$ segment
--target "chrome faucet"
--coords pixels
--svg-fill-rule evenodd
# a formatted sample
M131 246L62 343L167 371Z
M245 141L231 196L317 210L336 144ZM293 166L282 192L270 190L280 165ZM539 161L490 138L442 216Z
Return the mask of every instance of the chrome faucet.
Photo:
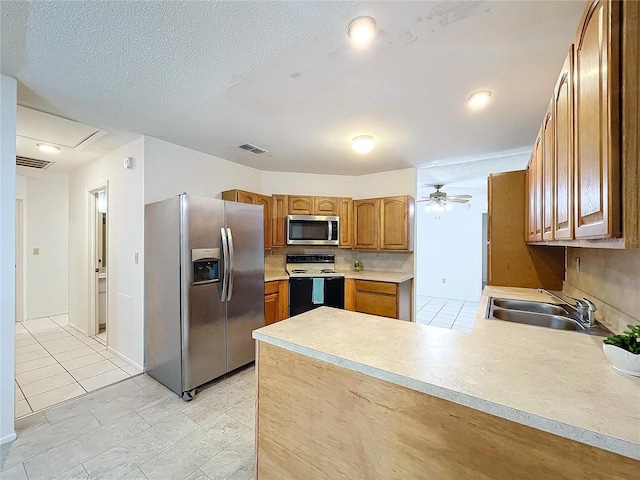
M586 327L592 327L596 325L594 314L596 307L591 301L586 298L580 299L575 298L568 295L564 294L567 298L574 300L577 304L573 305L562 298L550 291L539 287L538 293L546 293L570 307L574 310L579 318L579 321Z

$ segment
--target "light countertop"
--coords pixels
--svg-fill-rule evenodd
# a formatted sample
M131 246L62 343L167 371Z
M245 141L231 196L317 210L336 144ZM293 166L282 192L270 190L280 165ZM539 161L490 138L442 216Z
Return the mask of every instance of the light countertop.
M471 332L450 330L326 307L322 307L254 331L255 339L463 405L525 425L640 460L640 379L616 372L602 353L602 338L579 333L484 319L488 296L549 301L550 297L530 289L498 287L486 287Z
M402 283L413 278L415 276L411 273L380 272L378 271L362 271L358 272L350 271L339 271L340 273L344 273L346 278L350 279L367 280L394 283ZM265 273L265 282L280 280L288 280L289 277L285 271L273 270L267 270Z

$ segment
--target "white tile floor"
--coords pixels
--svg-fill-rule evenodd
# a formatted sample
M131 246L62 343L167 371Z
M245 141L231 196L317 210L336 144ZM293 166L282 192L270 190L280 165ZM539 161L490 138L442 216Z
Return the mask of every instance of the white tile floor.
M16 421L17 440L0 446L0 479L5 480L80 480L103 479L154 480L251 480L254 474L255 416L255 369L250 367L198 391L193 400L187 403L147 375L136 376Z
M68 315L29 320L16 324L16 407L15 417L19 418L24 416L140 373L137 369L107 350L104 345L84 335L68 326Z
M480 302L475 302L424 296L418 295L417 300L417 308L416 323L419 323L443 328L464 331L471 331L474 323L476 312Z

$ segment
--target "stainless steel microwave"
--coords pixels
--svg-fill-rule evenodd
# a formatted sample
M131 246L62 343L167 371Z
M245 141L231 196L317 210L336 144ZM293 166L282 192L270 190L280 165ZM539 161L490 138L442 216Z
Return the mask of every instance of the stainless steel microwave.
M298 215L287 215L287 245L320 245L335 246L339 245L339 216Z

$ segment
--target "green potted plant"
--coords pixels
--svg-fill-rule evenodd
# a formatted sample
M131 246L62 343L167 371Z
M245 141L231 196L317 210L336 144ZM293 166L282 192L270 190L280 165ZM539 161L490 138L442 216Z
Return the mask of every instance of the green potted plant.
M355 259L354 262L354 270L355 272L359 272L361 269L361 262L357 259Z
M612 364L614 369L627 374L640 377L640 325L627 325L628 329L619 335L613 335L603 340L603 349L605 354Z

